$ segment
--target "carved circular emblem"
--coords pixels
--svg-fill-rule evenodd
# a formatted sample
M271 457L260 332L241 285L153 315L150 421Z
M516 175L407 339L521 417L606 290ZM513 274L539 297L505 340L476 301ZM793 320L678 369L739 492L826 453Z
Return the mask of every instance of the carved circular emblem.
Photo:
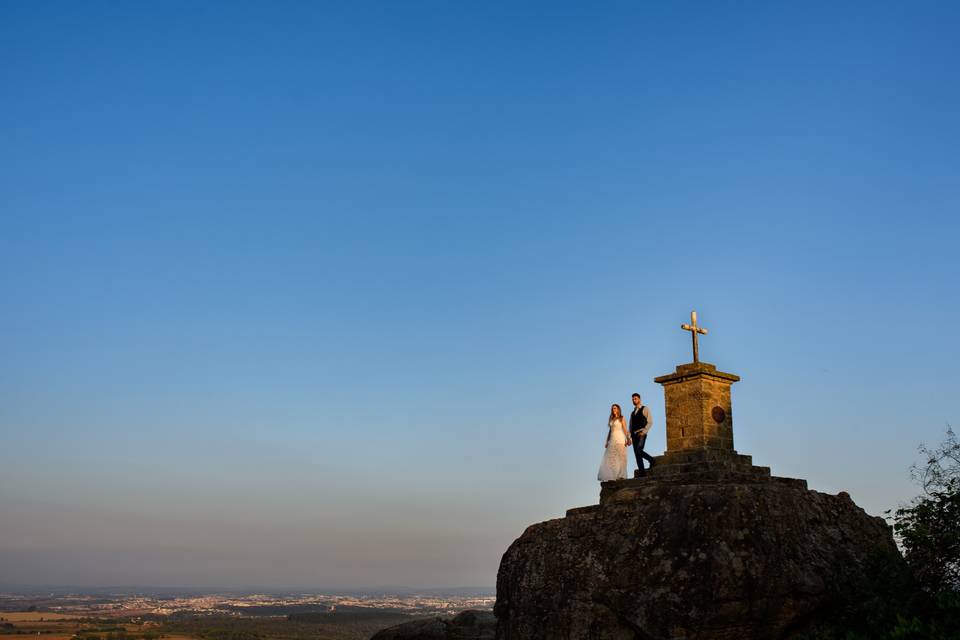
M721 423L725 421L726 417L726 413L724 409L720 406L716 406L712 408L711 414L713 418L717 423Z

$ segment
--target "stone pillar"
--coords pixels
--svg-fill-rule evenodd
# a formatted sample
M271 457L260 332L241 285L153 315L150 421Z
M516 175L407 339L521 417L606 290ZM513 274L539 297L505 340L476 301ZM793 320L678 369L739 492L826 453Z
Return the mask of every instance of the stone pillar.
M718 371L714 365L699 362L676 366L676 372L653 379L664 387L667 443L667 453L696 450L734 451L732 422L731 385L741 379L737 375Z

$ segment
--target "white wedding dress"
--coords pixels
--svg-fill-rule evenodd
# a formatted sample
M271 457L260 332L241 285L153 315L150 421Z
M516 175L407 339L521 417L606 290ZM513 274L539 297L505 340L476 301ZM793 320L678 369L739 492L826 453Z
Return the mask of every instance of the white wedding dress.
M626 438L619 421L610 421L608 425L610 432L609 442L604 451L598 474L598 480L602 482L626 478L627 470L627 455Z

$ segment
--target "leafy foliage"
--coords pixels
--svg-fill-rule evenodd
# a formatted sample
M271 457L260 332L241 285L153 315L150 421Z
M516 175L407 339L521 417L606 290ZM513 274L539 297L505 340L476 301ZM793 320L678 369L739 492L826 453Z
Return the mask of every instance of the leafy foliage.
M944 441L936 448L921 446L924 462L912 468L911 475L922 488L922 493L909 505L896 510L892 519L895 534L904 553L903 558L877 556L867 568L868 581L857 588L855 594L837 594L837 606L829 622L800 636L797 640L956 640L960 637L960 441L949 426ZM909 570L908 574L902 571L904 560Z
M924 493L909 506L897 509L894 519L894 529L904 552L905 557L920 585L925 591L935 596L943 592L960 592L960 442L954 432L948 427L945 441L937 448L920 447L926 458L926 464L920 467L915 466L912 475L922 485Z

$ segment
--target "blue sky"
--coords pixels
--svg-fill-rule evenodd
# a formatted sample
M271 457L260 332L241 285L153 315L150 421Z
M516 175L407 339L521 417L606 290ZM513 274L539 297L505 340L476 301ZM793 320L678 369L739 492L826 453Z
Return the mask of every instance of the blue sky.
M7 2L0 5L0 430L0 575L12 583L311 587L492 585L500 555L527 525L594 501L608 406L640 390L656 417L649 448L664 449L662 391L651 379L690 359L689 336L678 328L694 307L711 334L702 341L702 358L744 378L733 389L736 447L780 475L806 478L817 491L846 491L870 513L879 514L916 494L907 474L920 442L936 443L958 416L956 245L959 231L958 8L937 3L607 3L98 3Z

